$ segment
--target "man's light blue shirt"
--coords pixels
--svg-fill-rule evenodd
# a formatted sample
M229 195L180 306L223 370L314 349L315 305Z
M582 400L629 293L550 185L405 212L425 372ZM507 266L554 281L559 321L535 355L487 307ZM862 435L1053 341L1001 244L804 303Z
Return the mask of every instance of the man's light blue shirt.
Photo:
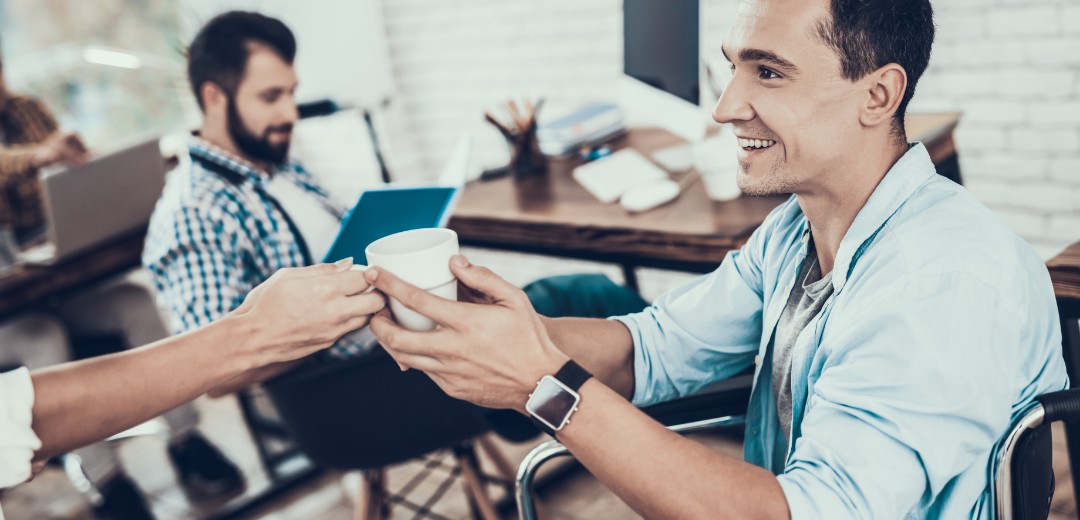
M794 518L990 518L990 485L996 446L1011 424L1035 396L1067 387L1055 298L1047 270L1037 255L963 188L937 175L924 145L915 144L888 172L857 216L840 245L834 264L833 294L799 336L792 353L792 435L788 444L778 421L771 379L771 338L807 249L808 221L794 197L774 210L743 248L728 255L718 269L668 293L642 313L616 318L630 329L635 345L635 404L644 405L688 395L755 365L755 381L747 416L745 459L776 473Z

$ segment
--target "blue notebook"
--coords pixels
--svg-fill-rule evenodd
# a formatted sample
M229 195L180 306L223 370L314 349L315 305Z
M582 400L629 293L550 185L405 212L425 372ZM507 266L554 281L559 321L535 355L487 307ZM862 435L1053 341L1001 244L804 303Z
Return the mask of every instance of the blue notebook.
M388 186L364 191L354 206L344 218L340 229L323 262L334 262L351 256L357 264L367 264L365 250L368 245L381 238L398 232L421 228L444 227L449 218L458 193L458 188L444 186L402 187Z

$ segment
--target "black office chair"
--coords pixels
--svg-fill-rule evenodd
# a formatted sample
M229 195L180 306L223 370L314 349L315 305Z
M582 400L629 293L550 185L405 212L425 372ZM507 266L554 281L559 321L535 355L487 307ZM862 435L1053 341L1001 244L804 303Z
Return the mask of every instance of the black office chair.
M995 465L994 500L997 520L1018 520L1047 518L1054 489L1051 423L1058 421L1073 423L1080 421L1080 389L1069 389L1040 396L1016 422L1003 438ZM744 413L750 394L734 391L710 392L644 408L646 413L672 430L683 434L741 424L739 415ZM517 479L517 498L521 520L533 520L537 518L533 502L532 480L542 464L552 459L572 455L559 442L552 440L538 446L520 464Z
M289 487L291 481L299 483L315 475L311 472L297 472L292 463L300 454L282 424L275 410L266 401L264 393L257 387L240 390L235 394L245 423L253 440L262 467L271 481L281 482L283 489ZM384 99L374 107L360 109L369 137L383 183L390 183L391 179L372 119L374 110L387 108L390 99ZM349 108L341 105L333 99L320 99L298 104L299 119L307 119L330 116Z
M1003 440L996 466L994 489L996 518L1000 520L1047 518L1055 487L1053 469L1051 423L1058 421L1073 423L1080 421L1080 389L1070 389L1042 395L1036 398L1036 402L1016 422Z
M402 505L416 512L416 517L444 518L430 509L459 475L464 478L469 502L476 516L486 519L498 518L485 486L489 483L499 484L510 494L513 489L513 468L483 436L489 429L483 408L449 397L420 371L402 372L390 356L380 347L368 354L346 361L318 363L304 366L264 383L264 387L292 438L303 453L321 467L343 470L362 470L365 478L365 498L362 510L366 518L386 518L392 505ZM384 468L419 458L441 450L449 450L453 464L444 464L445 456L428 457L424 469L402 487L397 495L387 493ZM422 480L435 475L439 469L445 478L436 494L419 504L405 496ZM485 451L502 473L498 478L483 474L478 464L475 450L477 446Z

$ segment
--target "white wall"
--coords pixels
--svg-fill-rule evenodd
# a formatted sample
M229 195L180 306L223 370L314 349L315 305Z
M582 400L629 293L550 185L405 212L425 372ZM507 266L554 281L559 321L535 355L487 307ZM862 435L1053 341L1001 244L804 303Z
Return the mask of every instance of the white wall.
M392 133L398 169L411 176L434 177L464 132L478 133L475 150L482 162L494 166L506 157L505 147L495 131L484 127L482 112L510 97L532 94L545 96L550 104L570 103L607 98L622 70L622 21L620 0L383 0L383 9L396 91L393 115L408 121Z
M930 67L919 83L908 112L959 111L964 113L956 135L965 185L1012 229L1027 240L1045 259L1080 239L1080 0L940 0L933 2L937 31ZM706 0L703 4L703 52L706 56L718 47L726 30L726 21L733 13L738 0Z
M352 105L371 106L386 98L393 89L389 68L379 0L307 0L300 2L289 0L183 0L176 3L183 41L189 41L214 16L230 10L253 10L279 19L289 26L297 39L296 72L301 79L297 94L299 100L331 99Z
M1015 231L1031 243L1045 257L1080 239L1080 0L950 0L936 2L938 35L928 73L920 84L911 110L960 110L965 114L957 133L962 172L967 186Z
M964 111L957 133L962 172L969 188L1046 258L1080 236L1080 0L941 0L934 2L939 29L931 66L921 82L911 107L913 111ZM546 95L549 100L568 102L610 98L622 65L622 17L620 0L381 0L396 92L388 123L396 175L410 179L432 178L464 132L479 133L475 148L484 162L496 165L506 153L496 133L483 127L481 111L509 96L527 92ZM702 0L702 54L708 59L720 59L719 48L738 0Z

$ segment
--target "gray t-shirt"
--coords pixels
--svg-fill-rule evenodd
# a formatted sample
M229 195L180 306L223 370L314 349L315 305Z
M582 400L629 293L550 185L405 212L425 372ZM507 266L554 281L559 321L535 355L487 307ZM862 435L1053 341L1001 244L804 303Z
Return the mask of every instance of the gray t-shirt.
M791 291L785 307L781 315L773 337L772 372L772 381L777 407L778 418L786 439L790 440L791 434L792 406L791 372L792 368L792 353L797 339L806 327L820 312L825 302L833 294L833 287L831 283L832 272L822 277L812 238L809 243L808 254L799 271L798 278Z

